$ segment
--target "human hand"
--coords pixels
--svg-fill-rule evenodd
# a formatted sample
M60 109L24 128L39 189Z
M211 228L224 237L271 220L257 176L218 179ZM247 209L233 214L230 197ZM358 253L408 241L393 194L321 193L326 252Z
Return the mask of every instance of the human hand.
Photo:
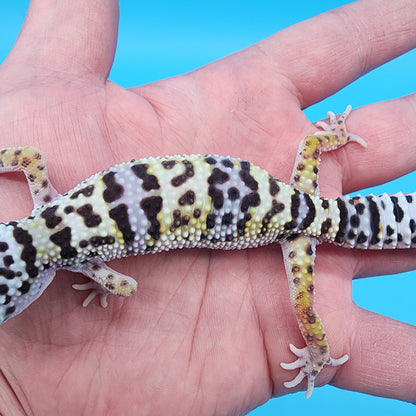
M250 48L183 76L128 90L106 81L113 59L117 33L117 5L115 1L58 3L52 7L47 0L33 0L21 36L0 70L0 103L1 147L32 145L44 151L53 184L62 193L88 176L115 163L140 157L187 153L231 154L253 162L287 183L300 139L317 129L307 121L301 109L317 102L371 69L416 45L415 12L412 1L391 2L380 0L355 3L287 29ZM112 267L139 280L139 293L128 299L112 298L106 311L93 304L86 310L80 307L82 296L68 289L77 276L61 271L40 300L1 327L1 413L16 413L16 408L36 414L50 414L63 409L72 414L134 413L149 414L236 414L245 412L273 396L288 393L281 383L293 377L279 365L293 359L287 344L303 345L290 305L280 250L276 245L237 252L190 250L113 261ZM413 399L416 378L415 353L409 346L415 345L416 329L361 310L351 301L351 280L352 276L402 271L416 267L412 250L378 253L342 249L326 245L318 248L316 269L317 283L317 309L324 321L334 357L349 353L350 361L339 369L325 369L316 381L320 384L331 382L340 387L406 400ZM320 184L322 195L334 196L391 179L414 169L415 95L358 109L348 119L349 130L362 136L370 146L366 152L352 145L325 157ZM1 176L2 195L14 196L2 208L1 221L15 219L30 213L30 197L13 175ZM383 17L374 12L384 8Z

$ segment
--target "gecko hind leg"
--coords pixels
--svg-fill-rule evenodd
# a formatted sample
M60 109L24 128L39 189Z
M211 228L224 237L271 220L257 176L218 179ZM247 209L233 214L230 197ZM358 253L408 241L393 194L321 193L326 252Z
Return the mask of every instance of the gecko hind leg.
M20 171L25 174L31 195L34 203L34 207L37 208L54 199L59 195L52 185L49 180L47 168L44 157L39 149L30 146L25 147L13 147L0 149L0 173Z
M349 360L347 354L336 360L330 356L330 350L323 324L314 307L314 263L316 239L300 235L292 241L283 243L282 249L288 281L292 306L302 335L306 343L306 347L299 349L290 344L290 350L298 357L293 363L280 363L283 369L288 370L299 369L299 373L292 381L283 383L286 388L291 388L301 383L304 377L307 377L307 390L305 395L308 399L311 396L316 378L325 365L338 366Z
M282 368L287 370L300 369L298 374L292 381L284 383L285 387L290 388L297 386L306 376L308 380L306 397L310 397L314 387L315 379L325 365L337 366L344 363L349 359L347 354L338 359L330 357L329 348L324 327L314 307L314 266L316 238L300 235L282 244L282 249L290 292L292 306L302 335L306 343L306 347L299 349L290 343L290 349L298 357L293 363L281 363ZM366 147L365 141L358 136L349 134L346 129L345 120L351 112L351 106L348 106L344 113L337 118L332 112L328 112L330 124L322 122L316 124L325 131L318 131L315 135L305 137L300 145L290 185L311 195L319 195L318 176L321 153L337 149L349 142L354 141Z

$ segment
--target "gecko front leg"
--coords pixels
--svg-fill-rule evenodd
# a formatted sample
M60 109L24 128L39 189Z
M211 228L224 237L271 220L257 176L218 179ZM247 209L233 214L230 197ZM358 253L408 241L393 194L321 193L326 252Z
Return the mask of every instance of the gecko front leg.
M56 200L61 196L52 185L49 179L46 163L42 153L39 149L29 146L24 147L13 147L0 149L0 173L15 172L21 172L25 174L34 205L34 210L32 214L38 210L42 210L44 205ZM103 262L86 262L82 264L70 267L63 267L68 270L81 273L91 279L88 283L72 285L75 290L92 290L82 305L87 306L98 294L100 297L100 303L102 307L107 307L107 296L111 294L122 296L129 296L137 292L137 282L132 278L113 270ZM32 282L31 293L25 299L28 304L38 297L52 280L56 272L52 269L45 270L40 273L40 277ZM62 221L62 217L55 215L59 205L57 201L57 205L45 210L42 218L45 222L46 229L52 229ZM6 319L10 318L26 307L22 300L18 299L15 303L13 311L8 313ZM45 249L35 240L33 250L43 251ZM92 189L84 191L83 196L92 194ZM38 227L44 226L42 221ZM68 236L68 229L60 231L66 231Z
M44 157L39 149L29 146L25 147L13 147L0 149L0 173L16 171L20 171L25 174L29 188L34 204L34 209L46 203L51 201L59 195L52 185L49 180L47 168Z

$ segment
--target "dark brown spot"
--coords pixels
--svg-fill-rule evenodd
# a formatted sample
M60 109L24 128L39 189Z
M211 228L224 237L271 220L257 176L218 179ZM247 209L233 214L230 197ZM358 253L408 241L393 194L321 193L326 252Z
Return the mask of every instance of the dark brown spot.
M267 212L263 218L262 223L263 226L260 234L263 235L267 232L267 226L270 222L273 217L279 213L284 210L284 206L282 203L278 203L275 199L272 202L272 208Z
M358 244L363 244L368 240L368 236L365 235L363 231L361 231L358 235L357 240L356 240Z
M176 160L172 159L173 160L166 160L161 162L162 166L166 169L168 170L173 168L176 164Z
M252 192L249 194L244 196L241 203L241 211L243 212L247 212L250 206L251 207L255 207L259 206L261 201L260 198L259 194L256 192Z
M173 216L173 222L171 228L170 226L170 231L173 232L178 228L180 227L182 223L181 216L181 211L177 209L175 210L174 210L172 214Z
M21 259L25 262L26 266L25 269L29 276L30 277L37 277L39 270L35 264L36 260L36 255L37 251L33 244L33 239L29 232L19 227L15 227L13 231L13 235L17 243L22 245L23 247L21 254Z
M416 229L416 224L414 219L411 219L409 222L409 226L411 233L414 233Z
M321 199L322 202L321 203L322 208L324 209L328 209L329 207L329 201L325 199Z
M214 168L212 171L211 175L209 176L207 180L209 185L223 184L224 183L230 179L230 177L228 173L223 171L222 170L218 168Z
M348 210L346 206L345 201L341 198L337 198L336 201L339 211L339 228L337 233L335 237L335 242L339 243L343 242L346 234L346 230L348 223Z
M231 225L233 218L233 217L232 213L225 213L222 218L222 225L225 226Z
M185 167L185 173L176 176L176 177L172 178L171 182L172 186L178 187L186 182L188 178L190 178L194 176L194 169L193 165L190 161L186 160L182 162Z
M316 322L316 318L315 314L311 313L310 312L307 316L308 323L312 324Z
M242 161L241 163L240 161L241 169L239 172L239 175L241 179L248 188L252 191L257 191L258 189L258 183L250 173L250 164L251 163Z
M104 245L110 245L114 243L115 241L114 237L112 236L103 236L105 237L99 236L94 236L90 238L90 242L93 247L96 247Z
M273 196L277 195L279 193L280 189L278 182L278 181L271 176L269 178L269 193Z
M390 198L393 204L393 212L396 222L400 223L403 219L404 215L404 211L403 210L400 206L398 202L398 198L395 196L390 196Z
M231 187L228 191L228 197L231 201L235 201L235 200L239 199L240 195L240 194L239 190L235 187Z
M62 259L67 259L75 257L77 254L77 250L71 246L71 227L66 227L61 230L51 235L49 238L52 242L61 248L61 255Z
M7 255L3 257L3 262L5 267L9 268L14 262L14 260L12 256L11 255Z
M5 312L5 314L6 316L11 314L15 312L15 306L10 306L12 307L8 307Z
M195 201L195 193L191 190L188 191L180 197L178 201L179 205L183 206L186 205L193 205Z
M207 229L211 229L215 227L215 221L216 217L214 213L213 215L212 213L207 215L206 224Z
M351 240L355 239L356 235L356 234L353 230L349 230L348 235L347 233L347 238Z
M55 213L58 208L57 204L56 206L49 207L44 210L40 215L45 221L46 227L50 229L54 228L61 223L62 219L62 217L56 215Z
M19 289L18 289L22 295L26 293L30 290L31 285L28 281L24 281Z
M111 171L104 175L102 179L107 188L103 192L103 198L105 202L110 203L114 202L122 196L124 192L124 188L116 182L116 172Z
M156 176L148 173L148 164L136 164L131 166L131 168L133 172L138 178L142 180L142 188L146 191L154 190L160 188L158 181Z
M234 166L233 162L229 159L224 159L221 161L224 166L228 168L233 168Z
M75 199L79 197L78 196L82 194L83 195L86 197L90 197L93 193L94 189L94 185L90 185L77 191L73 193L70 197L71 199Z
M370 244L374 245L378 243L381 239L378 237L380 221L380 213L376 203L371 195L366 197L367 200L369 205L370 217L370 228L372 233L370 241Z
M357 203L356 205L355 203L355 208L357 213L360 215L362 215L365 209L365 205L362 203Z
M0 276L2 276L9 280L14 279L16 277L17 273L7 268L0 267Z
M101 217L93 212L93 209L91 204L87 204L80 206L76 211L82 218L83 216L84 224L89 228L97 227L102 221Z
M237 232L240 237L243 236L244 236L245 232L246 224L251 218L251 215L247 213L244 216L244 218L238 220L237 223Z
M216 159L211 156L206 156L205 159L205 161L207 164L214 165L217 163Z
M195 209L193 213L194 218L199 218L201 214L201 210L199 209Z
M7 243L5 242L0 242L0 252L4 252L8 250L9 247Z
M309 195L305 193L303 196L307 206L308 210L305 217L299 225L299 229L302 230L307 229L313 222L315 218L316 214L316 209L312 199Z
M332 225L332 220L329 218L326 219L326 220L322 222L321 229L321 235L326 235L329 231Z
M79 242L79 246L82 248L84 248L88 246L88 241L84 240L82 240Z
M292 219L296 219L299 215L300 199L300 193L299 191L295 189L293 194L291 196L291 202L290 207L291 215Z
M162 197L158 196L152 196L143 199L140 204L140 205L144 212L150 224L148 228L148 232L151 237L157 241L160 237L160 223L157 219L157 214L161 211L163 204Z
M224 196L222 191L214 186L210 185L208 189L208 195L211 197L214 208L218 210L218 209L222 208L222 207L224 203Z
M109 211L109 215L115 222L118 228L122 234L124 240L126 244L133 242L136 233L132 230L127 210L127 206L125 204L121 204L113 208ZM150 198L146 198L142 200L141 206L145 200Z

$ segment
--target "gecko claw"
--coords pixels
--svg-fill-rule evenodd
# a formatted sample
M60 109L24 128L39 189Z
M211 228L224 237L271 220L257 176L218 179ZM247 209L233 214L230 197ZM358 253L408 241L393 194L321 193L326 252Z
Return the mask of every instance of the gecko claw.
M286 370L290 370L299 369L299 371L295 378L289 381L283 383L286 388L293 388L300 384L305 377L307 377L307 389L305 395L306 399L310 397L313 391L316 377L325 365L336 366L344 364L349 359L348 354L336 359L329 357L327 361L323 364L317 364L309 351L308 346L300 349L291 344L290 343L289 348L298 358L294 361L290 363L280 363L281 367Z

